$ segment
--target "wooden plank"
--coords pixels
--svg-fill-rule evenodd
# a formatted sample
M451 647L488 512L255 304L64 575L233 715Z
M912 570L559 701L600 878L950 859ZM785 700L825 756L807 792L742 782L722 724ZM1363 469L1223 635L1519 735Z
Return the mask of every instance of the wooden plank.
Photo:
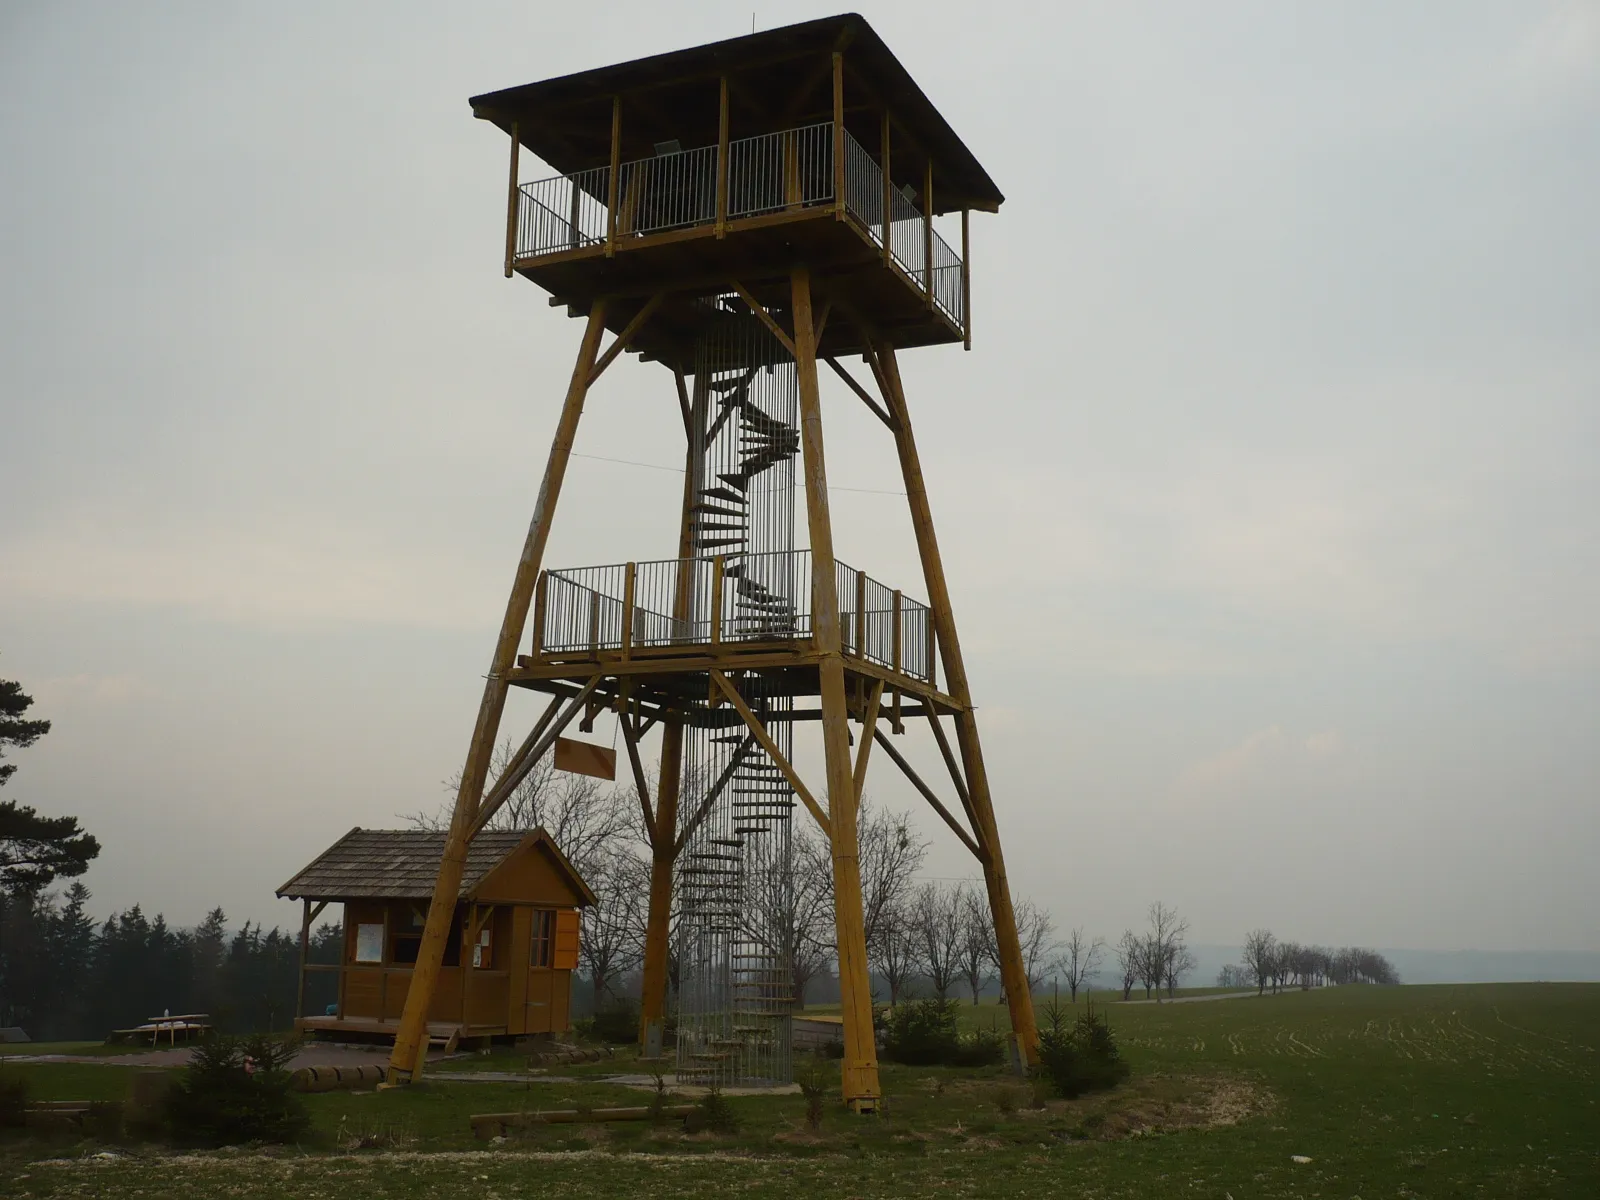
M535 656L542 654L548 597L548 574L541 570L536 586L533 613L533 633L530 652Z
M720 645L722 638L723 606L724 602L725 556L718 555L713 559L712 574L711 601L709 614L710 626L709 632L710 642L713 647Z
M478 826L474 825L508 691L507 675L514 665L572 447L587 391L588 372L594 361L605 326L606 301L594 302L574 367L529 528L516 571L461 778L417 960L390 1061L394 1080L405 1083L420 1076L427 1045L427 1015L442 961L449 925L465 865L467 847Z
M519 174L520 127L518 122L512 121L511 137L504 274L507 279L513 277L516 257L519 210L520 203Z
M986 856L979 845L954 817L894 746L881 730L874 730L874 737L899 767L906 777L966 846L981 861L986 861Z
M637 564L631 561L625 564L625 572L621 640L621 654L624 661L630 660L632 655Z
M556 770L614 781L616 776L616 751L612 748L579 740L557 737L554 747L553 764Z
M784 775L792 788L806 806L826 836L832 838L832 828L828 817L817 803L787 758L773 740L761 722L749 708L737 690L721 671L712 670L712 678L738 713L758 743Z

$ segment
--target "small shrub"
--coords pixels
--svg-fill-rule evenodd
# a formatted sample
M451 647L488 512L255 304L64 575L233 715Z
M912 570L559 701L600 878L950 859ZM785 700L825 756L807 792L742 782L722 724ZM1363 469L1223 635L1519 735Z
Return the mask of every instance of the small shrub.
M196 1047L189 1067L173 1086L167 1100L167 1115L174 1137L181 1142L217 1146L255 1141L277 1143L294 1141L309 1128L309 1115L301 1098L290 1090L290 1073L285 1069L294 1052L294 1046L262 1035L241 1039L218 1034L205 1039Z
M805 1101L805 1113L807 1128L814 1132L820 1129L830 1073L823 1068L821 1056L813 1055L805 1072L798 1076L798 1083Z
M1121 1057L1106 1017L1089 1002L1083 1014L1074 1018L1053 999L1045 1009L1046 1025L1040 1036L1040 1066L1059 1096L1071 1098L1095 1091L1112 1089L1128 1077L1129 1067Z
M665 1111L668 1094L665 1071L658 1061L651 1068L653 1092L648 1106L650 1119L653 1124L661 1124L665 1118Z
M993 1099L997 1111L1003 1116L1009 1117L1015 1114L1019 1106L1019 1093L1017 1088L1010 1086L1002 1086L995 1089Z
M636 1041L639 1035L640 1012L637 1006L630 1003L620 1003L596 1011L591 1017L574 1022L574 1027L581 1036L591 1041L612 1044L627 1044Z
M0 1062L0 1128L23 1128L26 1120L25 1116L29 1090L27 1078L14 1070L7 1070Z
M926 999L902 1003L889 1012L885 1020L884 1035L884 1054L892 1061L908 1065L925 1066L947 1064L960 1053L961 1039L957 1023L958 1006L954 1000Z
M730 1134L736 1132L738 1126L733 1107L722 1093L720 1087L712 1086L698 1103L696 1108L685 1121L686 1131L691 1133L706 1131L722 1134Z
M1003 1062L1006 1054L1006 1040L998 1031L992 1030L975 1030L961 1036L953 1054L945 1061L952 1066L972 1068L996 1065Z

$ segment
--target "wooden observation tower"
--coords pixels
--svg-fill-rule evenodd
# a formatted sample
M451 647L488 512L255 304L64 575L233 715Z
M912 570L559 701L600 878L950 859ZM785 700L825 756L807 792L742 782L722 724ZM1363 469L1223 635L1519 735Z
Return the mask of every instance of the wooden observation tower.
M431 1004L469 842L569 725L611 710L620 724L653 854L640 1038L649 1044L665 1014L671 908L677 903L679 1076L728 1081L787 1073L793 919L789 866L791 821L815 821L831 850L844 1035L843 1098L860 1111L880 1098L858 861L857 810L874 746L903 772L982 865L1017 1045L1031 1062L1038 1041L977 726L897 356L912 347L971 342L968 212L998 210L1002 193L864 18L848 14L480 95L471 108L511 137L504 273L531 279L585 326L491 665L392 1058L397 1081L421 1072ZM682 521L675 553L654 562L549 570L543 556L587 393L625 350L667 368L686 434ZM834 559L818 366L826 365L884 425L896 452L923 569L926 605ZM499 779L487 778L510 687L552 697ZM953 799L947 805L887 737L926 725L948 769ZM805 781L793 765L795 732L819 726L826 777ZM524 147L560 174L519 184L518 152ZM935 232L935 217L959 213L960 255ZM643 763L651 733L659 735L659 774L653 798ZM803 492L806 545L796 545L796 497Z

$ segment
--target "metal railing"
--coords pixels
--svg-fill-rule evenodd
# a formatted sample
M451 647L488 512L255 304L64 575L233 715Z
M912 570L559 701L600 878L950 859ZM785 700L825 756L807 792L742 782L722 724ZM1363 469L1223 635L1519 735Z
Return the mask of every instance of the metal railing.
M718 219L718 147L708 146L627 162L619 167L614 229L610 209L610 167L601 167L520 185L516 257L522 259L605 244L611 238L635 238L677 229L714 225ZM829 122L735 140L727 145L725 221L835 203L834 125ZM890 188L889 254L911 283L962 329L966 322L961 258L936 231L929 231L926 216L899 188ZM881 165L847 132L844 136L844 210L880 247L884 244L884 189Z
M534 607L534 653L565 656L761 641L804 641L812 636L812 571L808 549L769 553L620 564L545 571L539 581ZM932 621L928 607L842 563L835 563L843 651L932 683L935 658Z

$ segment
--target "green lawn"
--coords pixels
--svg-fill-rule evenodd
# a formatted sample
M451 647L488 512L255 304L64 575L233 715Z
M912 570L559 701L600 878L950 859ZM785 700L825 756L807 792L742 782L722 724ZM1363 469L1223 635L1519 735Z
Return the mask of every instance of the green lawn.
M613 1062L550 1069L575 1081L508 1084L453 1082L436 1070L429 1085L404 1091L311 1096L316 1144L301 1150L172 1157L146 1148L116 1161L84 1157L102 1148L13 1142L0 1158L0 1195L43 1197L372 1197L701 1196L722 1192L791 1197L813 1191L856 1197L924 1195L934 1188L958 1196L1219 1197L1600 1196L1600 985L1499 985L1468 987L1351 988L1175 1005L1113 1005L1107 1010L1135 1072L1131 1084L1105 1097L1032 1109L1030 1089L997 1070L978 1073L885 1066L886 1115L859 1119L830 1104L819 1134L806 1130L801 1097L734 1098L741 1129L731 1136L685 1135L677 1124L548 1126L496 1148L471 1141L469 1113L644 1103L644 1095L598 1079L631 1063L626 1053ZM92 1098L127 1086L125 1067L13 1065L0 1068L28 1072L40 1096ZM964 1010L966 1021L984 1024L1002 1014L987 1004Z

